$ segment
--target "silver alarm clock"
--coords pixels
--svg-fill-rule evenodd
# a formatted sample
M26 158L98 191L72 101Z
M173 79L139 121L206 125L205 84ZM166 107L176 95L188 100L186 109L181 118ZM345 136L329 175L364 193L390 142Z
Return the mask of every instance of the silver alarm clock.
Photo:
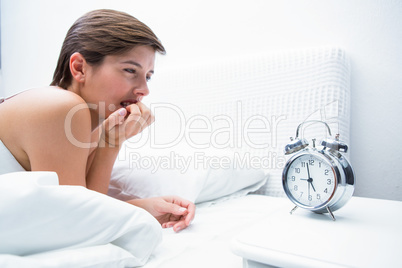
M354 191L355 177L354 172L350 164L342 154L347 152L349 146L339 141L339 135L336 135L334 139L324 139L321 143L321 148L316 148L315 139L313 139L313 146L309 146L309 142L303 138L299 138L299 132L302 125L308 123L324 123L330 136L332 136L331 131L327 123L320 121L312 120L303 122L297 127L295 139L291 138L291 142L285 148L285 154L294 154L287 162L284 168L282 176L282 182L284 190L289 199L296 205L291 212L292 214L297 207L305 208L316 213L324 213L328 212L334 221L335 218L332 212L342 207L352 196Z

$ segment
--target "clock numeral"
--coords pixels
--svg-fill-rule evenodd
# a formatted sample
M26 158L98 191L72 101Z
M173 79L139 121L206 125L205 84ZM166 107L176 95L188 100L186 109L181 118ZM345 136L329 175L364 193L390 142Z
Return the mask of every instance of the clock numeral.
M329 174L329 170L327 168L324 173L326 175L328 175Z
M312 195L309 195L308 198L309 201L312 201Z
M298 191L298 185L294 185L294 191Z
M321 198L320 193L319 195L318 193L316 197L319 201Z
M327 184L330 185L331 185L331 179L327 179Z
M300 168L295 168L295 173L300 173Z
M326 188L325 187L324 193L328 193L328 189Z
M295 181L296 177L295 179L295 176L292 176L291 179L291 181Z
M312 166L314 165L314 160L309 160L309 165Z
M306 167L306 163L305 162L301 162L301 167Z
M301 199L303 194L303 192L300 192L300 195L298 199Z

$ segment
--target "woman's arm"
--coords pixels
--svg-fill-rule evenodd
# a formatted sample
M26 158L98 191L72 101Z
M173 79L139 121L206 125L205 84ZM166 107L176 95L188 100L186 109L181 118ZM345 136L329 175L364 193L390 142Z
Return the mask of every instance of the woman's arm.
M111 174L113 166L118 154L121 145L114 145L108 144L104 142L100 142L100 137L105 130L103 129L104 123L92 132L91 139L96 146L95 148L92 148L90 154L88 158L87 167L86 183L88 188L102 193L107 194L108 188L110 181ZM117 117L119 123L124 120L124 115L120 120L117 114L113 114L109 117ZM106 119L110 121L110 118ZM109 122L106 123L109 125Z
M89 166L86 177L87 188L101 193L106 194L108 190L113 166L119 152L119 148L114 147L97 147L91 156L90 162L88 162Z
M102 193L107 193L110 180L111 172L121 146L125 140L136 135L152 123L154 119L149 109L143 104L139 102L124 108L122 108L112 113L92 134L92 139L97 141L97 146L91 153L88 162L86 183L87 181L87 187Z

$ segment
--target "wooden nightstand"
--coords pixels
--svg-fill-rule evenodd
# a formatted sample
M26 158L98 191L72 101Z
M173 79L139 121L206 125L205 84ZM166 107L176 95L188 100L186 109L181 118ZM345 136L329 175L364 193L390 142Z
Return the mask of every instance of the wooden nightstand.
M287 198L278 198L278 203L283 203L280 208L259 222L251 226L235 237L232 242L232 251L243 258L244 267L337 267L402 267L402 202L367 198L352 197L350 201L342 208L334 212L337 221L332 220L328 214L317 214L298 208L292 215L288 212L295 206Z

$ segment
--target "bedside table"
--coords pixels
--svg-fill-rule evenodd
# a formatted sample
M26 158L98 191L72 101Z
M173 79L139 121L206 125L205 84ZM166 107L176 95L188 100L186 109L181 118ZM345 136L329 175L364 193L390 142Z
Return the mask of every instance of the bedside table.
M345 206L334 212L337 221L332 220L328 214L318 214L299 208L290 215L289 211L295 206L286 198L278 198L278 203L283 203L278 210L246 229L234 238L232 242L232 251L243 258L243 267L248 268L273 267L396 267L402 267L402 202L367 198L353 197Z

